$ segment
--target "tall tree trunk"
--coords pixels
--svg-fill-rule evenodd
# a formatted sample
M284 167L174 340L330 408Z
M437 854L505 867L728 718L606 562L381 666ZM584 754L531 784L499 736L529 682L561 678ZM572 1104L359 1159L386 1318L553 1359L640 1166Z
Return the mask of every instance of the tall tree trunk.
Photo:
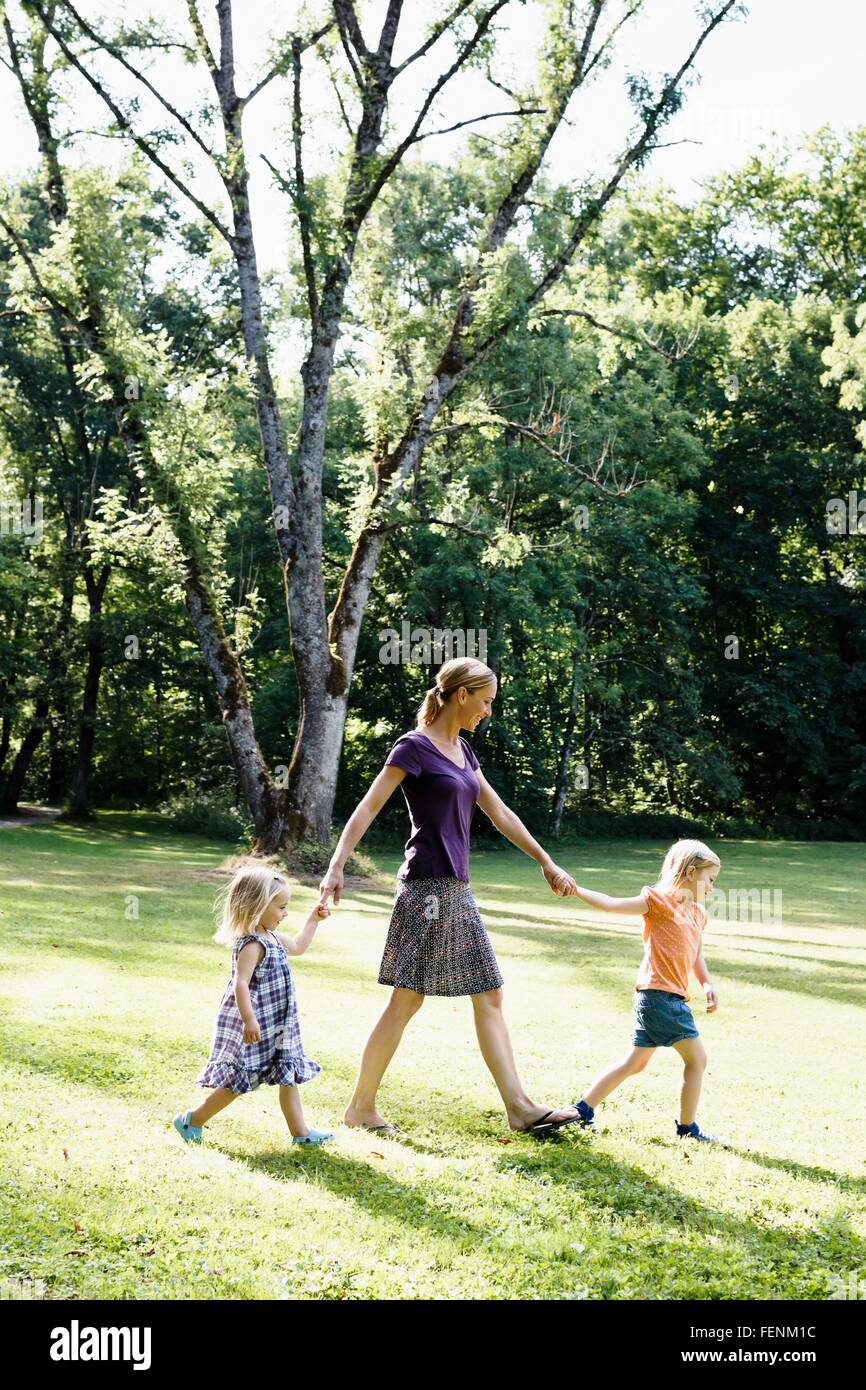
M33 757L45 733L49 706L47 695L43 693L37 698L34 714L34 721L25 735L19 748L9 773L0 789L0 812L7 814L15 814Z
M43 284L25 240L4 220L20 255L56 321L58 337L65 360L70 362L69 328L73 328L87 350L100 358L110 390L118 435L127 454L134 475L142 473L154 496L160 498L171 521L183 559L182 580L185 604L216 690L236 775L252 815L258 850L271 853L282 845L285 835L284 796L277 790L256 741L247 689L238 658L227 639L200 555L201 546L183 497L153 456L136 404L126 400L127 370L107 345L101 302L90 284L81 285L86 311L69 324L63 307ZM69 219L69 206L51 119L52 88L44 59L44 38L31 37L32 79L25 74L11 29L6 27L13 67L36 132L42 157L46 196L53 223L59 230ZM62 36L53 28L50 15L39 14L71 61L72 55Z
M209 588L203 580L195 556L189 553L186 560L184 582L185 602L204 657L215 686L234 768L241 789L252 816L256 838L255 849L262 854L276 853L285 843L285 820L284 797L276 787L256 741L248 691L240 664L226 636Z
M560 833L562 818L568 792L581 686L581 659L579 651L574 651L572 677L568 714L564 735L561 747L549 824L551 833L556 835Z
M64 679L68 635L71 624L74 595L74 580L68 566L64 566L61 581L60 605L52 633L53 644L50 651L44 683L36 695L33 723L24 737L8 774L0 782L0 810L7 814L15 813L34 756L49 725L49 717L54 691L58 683Z
M68 750L65 745L64 738L66 726L67 706L65 697L61 696L55 705L49 727L49 762L47 796L48 802L53 805L63 801L70 785Z
M77 819L86 819L92 816L90 801L90 782L94 749L99 687L105 658L104 637L102 626L102 605L111 568L104 566L97 577L89 565L83 570L89 606L89 617L86 643L87 655L87 667L84 685L77 749L72 774L69 811L70 816Z
M11 714L8 709L4 712L0 726L0 770L4 766L7 758L11 740L12 719Z

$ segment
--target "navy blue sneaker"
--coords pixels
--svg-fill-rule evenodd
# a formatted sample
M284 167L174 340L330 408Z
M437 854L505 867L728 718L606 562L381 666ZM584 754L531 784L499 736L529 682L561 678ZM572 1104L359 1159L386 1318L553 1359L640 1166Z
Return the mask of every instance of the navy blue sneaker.
M725 1147L729 1146L726 1139L703 1132L696 1121L688 1125L683 1125L677 1122L676 1129L678 1138L692 1137L698 1140L714 1143L718 1143Z
M582 1099L573 1102L572 1108L576 1109L579 1113L580 1119L574 1122L581 1127L595 1131L594 1118L594 1108L590 1106Z

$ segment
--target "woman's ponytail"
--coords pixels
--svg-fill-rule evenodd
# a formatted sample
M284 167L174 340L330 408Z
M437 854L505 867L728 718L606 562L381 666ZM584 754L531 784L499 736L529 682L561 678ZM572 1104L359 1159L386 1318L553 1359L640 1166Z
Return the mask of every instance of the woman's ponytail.
M417 727L428 726L433 723L442 707L445 698L438 684L434 684L426 693L417 715Z

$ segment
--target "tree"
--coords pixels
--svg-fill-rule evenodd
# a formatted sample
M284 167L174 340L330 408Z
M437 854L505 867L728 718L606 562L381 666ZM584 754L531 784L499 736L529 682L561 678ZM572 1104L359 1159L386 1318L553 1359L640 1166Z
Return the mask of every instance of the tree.
M187 525L175 527L187 572L188 606L218 692L235 767L254 816L261 849L273 849L287 837L328 834L348 699L361 625L388 522L420 468L435 423L487 357L556 285L630 171L640 169L655 149L665 124L682 103L685 80L705 42L720 24L742 10L735 0L699 8L699 34L677 67L654 84L641 74L627 80L637 120L624 149L608 173L570 192L561 205L559 240L548 256L533 262L521 256L520 240L527 201L552 142L577 95L609 61L621 30L644 8L643 0L616 6L605 0L554 0L545 7L549 16L536 84L504 111L488 110L458 125L505 119L506 155L497 154L483 228L468 256L439 341L393 435L368 440L371 483L366 511L329 615L322 564L322 473L336 349L346 318L359 239L370 214L408 152L431 134L427 119L455 76L475 62L501 90L492 42L495 21L506 15L510 0L457 0L433 20L422 43L398 63L394 58L404 16L404 0L390 0L374 47L351 0L333 0L321 24L306 35L289 34L279 43L273 64L243 96L237 91L232 0L217 2L218 45L212 48L194 0L187 5L192 41L164 40L196 54L213 84L222 131L223 151L212 151L198 121L182 112L134 61L136 51L153 47L153 27L107 36L65 0L47 4L22 5L53 39L64 59L103 99L116 125L189 200L232 253L236 267L242 336L249 369L283 575L300 711L286 792L278 791L256 745L243 676L210 597L203 593L200 549ZM289 77L292 124L292 167L289 176L273 171L295 207L306 293L308 348L302 372L303 400L294 458L290 460L273 375L256 254L243 116L268 82ZM95 49L111 58L164 109L179 135L218 172L230 217L206 204L165 156L165 142L148 135L87 59ZM311 56L339 69L333 88L348 131L328 198L312 197L305 162L304 62ZM393 85L435 51L446 54L401 134L388 129ZM120 436L133 412L117 405Z

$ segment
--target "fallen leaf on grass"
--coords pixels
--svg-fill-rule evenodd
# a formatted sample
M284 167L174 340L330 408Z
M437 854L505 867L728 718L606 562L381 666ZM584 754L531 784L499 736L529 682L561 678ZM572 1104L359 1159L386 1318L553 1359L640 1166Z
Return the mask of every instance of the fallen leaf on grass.
M371 1151L371 1156L377 1159L384 1160L385 1155L377 1151Z
M65 1160L69 1160L69 1152L68 1148L64 1147L62 1151Z

